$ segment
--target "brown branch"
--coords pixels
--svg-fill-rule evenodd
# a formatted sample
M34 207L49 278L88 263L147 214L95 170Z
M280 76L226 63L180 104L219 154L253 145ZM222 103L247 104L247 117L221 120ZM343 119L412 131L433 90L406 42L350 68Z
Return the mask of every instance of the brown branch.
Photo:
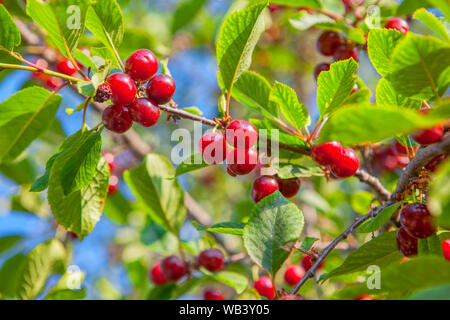
M381 203L383 203L389 200L391 196L391 193L384 187L379 179L371 175L367 172L361 169L356 172L355 177L356 177L362 182L368 184L376 195L377 199Z

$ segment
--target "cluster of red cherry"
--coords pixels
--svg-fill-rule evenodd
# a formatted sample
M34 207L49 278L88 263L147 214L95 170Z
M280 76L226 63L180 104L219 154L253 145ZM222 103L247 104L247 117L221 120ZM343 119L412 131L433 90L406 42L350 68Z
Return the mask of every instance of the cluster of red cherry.
M357 171L359 167L360 161L356 152L350 148L343 148L340 142L336 141L329 141L316 146L313 146L311 150L311 154L314 161L320 165L326 167L330 172L332 178L345 178L353 176Z
M53 90L58 88L62 86L64 82L61 78L38 72L33 72L31 76L41 83L47 88ZM73 64L69 59L61 59L56 63L55 68L57 72L67 75L72 76L77 73L77 70ZM34 59L33 63L40 68L45 69L49 69L49 65L46 59L40 58L36 58L38 59ZM81 69L85 68L81 64L77 62L79 68ZM80 50L85 50L84 48Z

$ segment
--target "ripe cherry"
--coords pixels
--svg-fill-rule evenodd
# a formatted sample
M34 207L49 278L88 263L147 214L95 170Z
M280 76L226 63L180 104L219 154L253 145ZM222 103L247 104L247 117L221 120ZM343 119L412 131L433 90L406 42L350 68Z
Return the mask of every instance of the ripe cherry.
M179 257L175 256L169 256L163 260L161 264L161 268L162 272L167 279L171 281L176 281L183 277L185 275L186 271L185 265L184 263Z
M226 139L228 143L236 148L243 148L248 149L252 147L257 142L258 138L258 133L256 127L251 123L247 121L241 120L234 120L227 126L225 134Z
M414 146L413 148L409 146L408 147L408 151L406 147L402 145L396 140L393 149L393 151L399 155L405 156L409 154L413 154L413 152L417 151L418 147L419 146Z
M111 173L112 172L116 169L115 161L114 163L115 158L114 154L110 152L102 152L103 157L107 163L109 167Z
M145 127L150 127L157 123L159 119L160 115L160 109L147 98L138 98L133 101L129 106L130 115L134 121L140 124Z
M326 142L319 145L313 146L311 150L311 154L314 161L320 165L325 166L332 165L341 155L342 151L342 147L340 143L336 141L329 141L331 142Z
M446 260L450 261L450 239L447 239L441 243L441 245L444 257Z
M56 89L62 86L64 82L61 78L45 75L40 79L44 80L45 86L50 89Z
M262 276L254 283L254 287L260 295L265 297L270 300L274 298L275 294L274 289L272 282L270 278L266 276Z
M65 59L60 61L56 64L56 70L61 73L71 76L75 74L77 71L76 67L73 64L69 59Z
M349 148L343 148L341 155L331 167L332 173L337 177L342 178L346 178L354 175L357 171L360 163L359 158L357 154L353 149Z
M147 95L151 100L160 105L168 103L172 98L176 89L175 83L172 77L168 75L164 74L160 74L151 78L147 86Z
M427 145L435 143L440 141L444 131L444 126L440 125L433 128L429 129L420 130L416 131L411 134L412 138L418 143L423 145Z
M198 147L199 151L202 155L205 162L209 164L219 164L223 162L226 158L228 153L228 147L224 138L221 134L214 132L210 133L203 135L199 142Z
M279 189L283 196L287 198L291 198L295 196L299 192L301 185L301 180L298 178L282 179L278 177L277 176L277 180L279 188Z
M109 195L113 195L117 193L118 191L120 179L115 175L110 175L109 179L108 192Z
M287 268L284 275L284 278L287 284L291 285L295 285L301 280L304 275L304 271L301 267L297 265L294 265Z
M274 192L279 189L279 186L277 181L274 177L266 176L262 176L257 178L254 182L252 186L251 193L252 198L255 203L259 202L261 200Z
M133 122L129 110L125 106L121 105L113 105L106 108L103 113L102 119L104 126L109 130L118 133L123 133L130 129Z
M304 270L307 271L311 268L313 264L311 260L311 256L307 255L306 255L302 258L301 263L302 265ZM324 263L324 261L322 261L319 265L317 269L319 269L323 267Z
M398 230L397 235L397 246L399 250L403 255L407 257L417 255L418 249L418 240L410 235L406 230L406 229L402 227Z
M198 264L204 267L208 270L212 272L215 272L221 270L224 264L224 256L222 252L220 250L216 249L209 249L201 252L198 258Z
M128 75L124 73L116 73L108 77L106 81L110 86L112 91L112 100L115 105L120 105L122 106L130 104L135 98L137 91L135 84L132 78Z
M225 300L224 297L223 293L218 289L207 289L204 293L204 300Z
M415 204L410 204L403 208L400 213L400 223L406 230L410 235L416 238L426 238L430 236L435 232L435 228L433 224L433 218L425 204L419 203L413 203Z
M326 63L321 63L315 68L314 73L315 79L318 80L319 75L322 71L326 71L330 70L330 64Z
M161 262L158 262L158 263L154 265L151 271L151 279L155 285L159 285L164 284L168 282L167 278L165 277L161 269Z
M252 149L239 149L237 148L230 151L227 156L227 163L228 167L234 174L239 175L245 175L251 172L256 166L258 162L258 157L256 152Z
M345 60L352 58L356 61L358 61L359 53L358 49L356 47L349 45L340 45L336 50L335 55L334 53L334 58L336 61Z
M399 31L405 34L410 30L408 23L404 20L400 18L396 17L395 17L388 20L385 26L386 29L394 29Z
M139 82L143 82L148 81L151 77L155 75L158 70L158 62L156 57L151 50L143 49L139 49L129 56L130 57L126 60L125 67L126 73L130 75L132 79Z
M337 32L331 31L324 31L318 39L317 44L317 48L323 55L328 56L333 56L335 53L338 47L342 44L340 36Z

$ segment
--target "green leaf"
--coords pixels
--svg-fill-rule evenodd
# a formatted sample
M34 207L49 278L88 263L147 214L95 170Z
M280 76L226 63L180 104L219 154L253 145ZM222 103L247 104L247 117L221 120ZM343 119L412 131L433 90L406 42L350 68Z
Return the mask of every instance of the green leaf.
M269 100L274 103L278 104L284 117L289 121L289 123L299 130L303 127L308 123L309 117L308 111L305 105L299 102L296 92L290 87L276 81L270 93Z
M289 6L307 8L316 9L320 9L323 7L322 2L321 0L271 0L270 3L272 4L276 4Z
M263 10L269 4L265 1L260 3L253 5L246 9L234 12L225 19L220 29L216 46L217 58L218 63L225 87L230 91L235 81L239 78L241 74L249 68L251 64L252 53L260 36L264 29Z
M0 34L0 48L3 48L8 51L12 51L16 47L20 45L21 41L21 37L20 32L14 22L11 16L4 6L4 5L0 4L0 24L2 31Z
M413 19L421 20L420 21L422 22L429 28L438 34L443 40L450 41L450 38L445 27L442 25L441 21L437 18L431 13L427 11L423 8L421 8L414 12Z
M204 226L199 224L197 221L193 220L192 222L191 220L192 225L199 231L205 231L223 234L227 234L236 235L242 236L244 233L244 228L246 224L245 223L237 222L227 222L217 223L213 225L209 226Z
M192 106L190 107L186 107L180 110L182 110L188 112L192 114L199 115L201 116L203 113L198 107Z
M240 296L235 299L237 300L261 300L261 296L259 294L256 290L256 289L251 288L253 289L248 289L243 292Z
M3 263L0 272L0 294L6 298L13 299L17 297L18 288L18 284L22 275L20 272L25 264L27 258L24 254L20 253L10 258Z
M323 116L332 112L339 108L352 91L356 81L356 77L355 73L359 65L351 58L346 60L332 63L329 71L321 72L318 79L317 102L320 114Z
M61 96L53 94L44 89L36 87L33 87L24 89L13 95L0 104L0 110L2 110L0 117L0 163L4 163L11 162L21 154L33 141L41 136L50 126L55 116L57 110L61 101Z
M300 248L304 250L310 250L313 246L316 241L320 240L319 238L307 237L306 236L304 240L303 240L301 245Z
M441 285L425 289L424 289L413 294L407 299L410 300L449 300L450 298L450 284L444 284L446 285Z
M361 103L363 104L370 103L370 97L373 93L367 88L359 88L356 92L352 93L344 100L343 105L354 104Z
M374 218L366 222L359 227L358 232L363 233L367 233L374 232L380 228L388 222L394 213L400 206L403 202L398 202L385 208Z
M297 241L302 231L304 224L304 219L302 213L297 206L285 199L278 190L256 204L251 213L251 217L244 229L244 245L251 259L259 266L269 272L273 278L284 262L290 254L281 248L285 243Z
M77 47L79 40L85 29L86 15L89 5L89 0L52 0L47 3L37 0L27 1L27 14L43 28L47 31L48 40L57 47L60 52L67 57L74 52Z
M376 100L378 105L393 106L397 106L404 107L416 110L420 109L422 104L421 100L412 99L404 96L398 93L394 88L389 81L382 77L379 81L376 91Z
M206 271L204 271L208 278L213 280L214 281L222 283L227 285L233 288L237 293L237 294L241 294L247 287L248 283L248 281L247 277L238 273L229 271L223 271L215 273L210 273Z
M408 15L412 13L416 10L423 7L426 8L430 8L433 6L429 3L432 1L424 0L405 0L401 2L397 8L396 15L399 16L404 16Z
M105 205L104 212L106 216L116 223L120 225L124 225L128 223L128 219L133 210L131 203L123 196L121 192L116 193L108 196Z
M86 298L86 293L85 288L83 288L77 291L68 289L64 289L53 292L48 294L44 299L45 300L82 300Z
M167 230L177 235L186 217L186 209L184 205L184 192L176 179L173 179L175 172L169 160L162 156L154 154L150 154L145 157L142 164L132 169L128 170L124 173L125 180L138 200L144 207L154 221L158 223Z
M171 28L172 34L176 33L176 32L184 27L192 21L196 16L199 12L207 0L184 0L178 5L173 15Z
M446 228L450 227L450 182L448 178L450 175L450 161L446 161L443 165L439 167L433 178L430 188L428 203L430 210L437 220L437 224L442 227Z
M373 65L380 75L385 76L391 72L392 68L392 54L394 49L399 42L405 36L400 32L393 29L373 29L369 31L368 42L368 54L371 61Z
M381 235L367 242L356 250L349 254L341 266L331 271L326 277L326 279L340 275L352 273L358 271L366 270L366 268L372 265L376 265L382 268L392 263L400 261L402 259L402 255L398 250L396 242L396 231L381 234Z
M441 242L436 234L434 234L429 237L424 239L418 239L418 254L421 255L435 255L441 257L443 256L443 250L442 252Z
M27 157L11 163L5 164L0 164L0 172L6 177L10 179L20 185L31 184L34 180L36 178L37 174L33 161Z
M303 31L308 29L314 26L325 23L335 23L335 21L331 18L323 14L310 14L305 11L302 11L290 19L289 20L289 21L293 28Z
M450 44L431 36L420 36L412 33L408 33L405 38L395 49L392 54L392 67L388 78L397 92L405 96L414 98L427 100L434 97L439 97L446 89L450 82L450 78L448 75L450 68Z
M190 172L204 168L210 166L203 159L200 153L195 153L189 157L176 167L175 176L177 177Z
M443 12L446 17L447 20L450 20L450 5L447 0L425 0L428 2L426 3L430 3L433 6L439 9Z
M0 238L0 254L6 251L7 251L14 246L23 239L23 237L18 235L13 235L9 236L5 236Z
M162 254L166 254L170 252L175 252L177 248L177 240L176 236L171 233L166 231L163 227L156 223L152 222L142 231L140 239L146 245L149 250L153 252L157 252Z

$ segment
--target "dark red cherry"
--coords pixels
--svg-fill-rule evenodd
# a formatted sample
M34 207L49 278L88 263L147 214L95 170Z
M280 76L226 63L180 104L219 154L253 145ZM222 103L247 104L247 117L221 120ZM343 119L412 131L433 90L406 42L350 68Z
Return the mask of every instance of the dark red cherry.
M109 130L113 132L119 133L123 133L130 129L132 125L132 119L128 109L122 105L113 105L107 107L103 112L102 120L105 127Z
M318 39L317 44L317 48L323 55L328 56L333 56L335 53L337 49L341 44L341 39L340 35L336 32L332 31L324 31Z
M416 238L426 238L430 236L435 232L435 228L433 222L433 218L425 204L419 203L413 203L415 204L410 204L403 208L400 213L400 223L406 230L409 234Z
M403 255L407 257L417 255L418 251L418 240L410 235L406 230L406 229L402 227L398 230L397 235L397 246L399 250Z
M198 258L198 264L204 267L208 270L212 272L215 272L221 270L224 264L224 256L222 252L220 250L216 249L209 249L201 252Z
M304 275L304 271L301 267L297 265L294 265L287 268L284 275L284 278L287 284L291 285L295 285L301 280Z
M227 156L227 163L228 167L234 174L239 175L245 175L251 172L256 166L258 162L258 157L256 152L252 149L239 149L237 148L230 151Z
M218 289L207 289L204 293L204 300L224 300L224 296L222 292Z
M214 132L210 133L203 135L199 142L198 147L199 151L201 154L205 162L209 164L219 164L223 162L226 158L228 153L228 147L224 138L221 134Z
M254 287L260 295L265 297L270 300L274 298L275 294L274 289L272 282L270 278L266 276L262 276L254 283Z
M160 285L168 282L167 278L166 278L162 272L161 267L161 262L158 262L158 263L154 265L151 271L151 279L155 285Z
M418 130L411 134L412 138L418 143L423 145L427 145L435 143L440 141L442 137L444 131L444 127L441 125L435 127L430 129Z
M448 261L450 261L450 239L445 239L441 244L442 249L444 258Z
M394 29L403 33L404 34L406 34L410 29L408 23L404 20L398 17L393 17L395 18L390 18L387 22L385 26L386 29Z
M359 158L357 154L353 149L349 148L343 148L341 155L331 167L331 170L334 175L339 178L346 178L354 175L357 171L360 163Z
M313 146L311 150L311 154L314 161L320 165L325 166L332 165L341 156L342 152L342 147L340 142L334 141L329 141L331 142L326 142L319 145Z
M155 75L158 70L158 62L156 57L151 50L144 49L139 49L132 54L126 61L125 66L126 71L135 81L142 82L148 81L151 77Z
M301 180L298 178L282 179L278 177L277 176L277 180L279 187L279 189L283 196L287 198L291 198L295 196L299 192L301 185Z
M316 80L318 80L319 74L323 71L329 71L330 69L330 64L326 63L322 63L318 65L317 66L314 71L314 75Z
M307 271L311 268L313 264L311 260L311 256L307 255L306 255L302 258L301 263L305 271ZM323 267L324 263L324 261L322 261L319 265L317 269L319 269Z
M252 186L251 193L252 198L255 203L259 202L261 200L274 192L279 189L279 186L277 181L274 177L266 176L262 176L257 178L254 182Z
M147 86L147 95L151 100L160 105L168 103L172 98L175 92L176 88L175 82L171 76L164 74L159 74L151 78Z
M145 127L150 127L157 123L159 119L160 115L160 109L147 98L138 98L133 101L129 106L130 114L133 120L138 123Z
M340 45L336 50L335 55L334 53L334 58L336 61L345 60L352 58L356 61L358 61L359 53L358 49L356 47L349 45Z
M135 84L132 78L128 75L124 73L117 73L110 76L106 81L110 85L112 92L112 96L111 98L114 104L123 106L131 103L135 99L137 91Z
M257 142L258 138L258 133L256 127L251 123L247 121L241 120L235 120L230 123L226 129L225 136L228 143L236 148L243 148L248 149L252 147Z
M56 70L61 73L71 76L75 74L77 71L76 67L75 67L69 59L65 59L60 61L56 64Z
M419 146L414 146L414 148L413 148L409 146L408 149L404 146L402 145L396 140L394 145L393 150L395 152L399 155L403 155L404 156L408 155L408 150L410 155L411 154L416 151L417 151L418 147Z
M169 256L163 260L161 264L161 268L162 272L167 279L171 281L176 281L183 277L185 275L186 271L185 265L184 263L179 257L175 256Z

